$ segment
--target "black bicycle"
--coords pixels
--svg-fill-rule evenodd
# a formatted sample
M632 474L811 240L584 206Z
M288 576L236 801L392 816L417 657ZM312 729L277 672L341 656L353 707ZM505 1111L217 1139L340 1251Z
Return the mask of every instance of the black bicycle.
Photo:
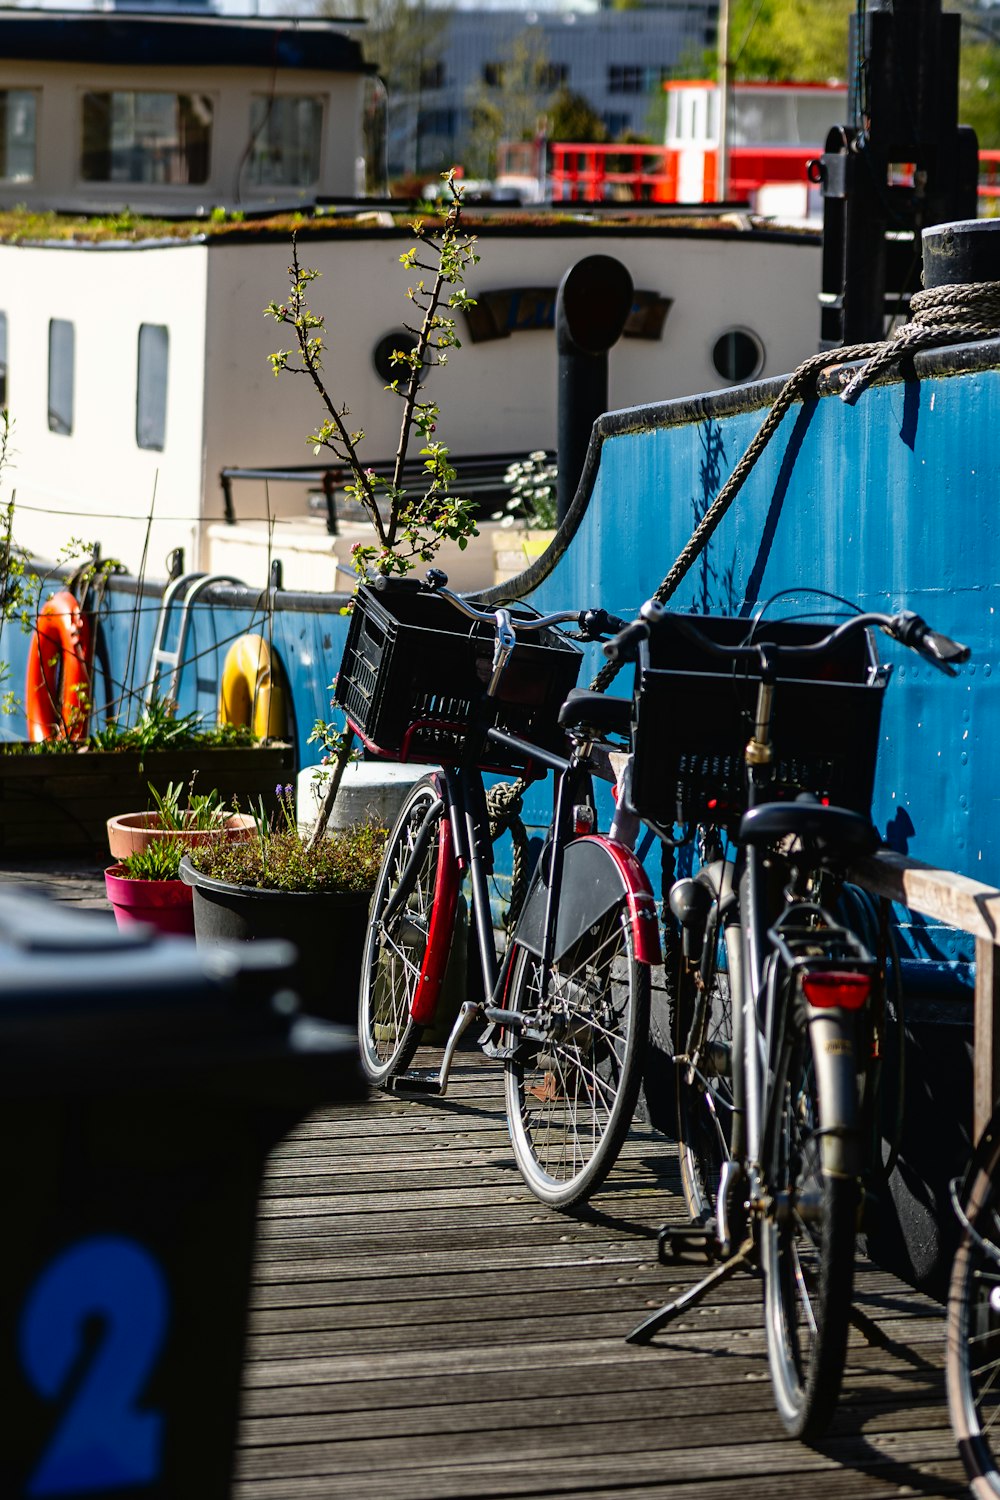
M374 1085L407 1093L444 1094L458 1041L473 1022L485 1023L480 1046L504 1065L508 1126L517 1163L531 1191L549 1205L564 1208L594 1192L617 1156L634 1113L649 1022L650 966L660 960L656 907L642 868L625 838L626 817L602 836L596 826L593 777L611 778L627 764L631 702L573 690L581 652L553 628L571 622L590 640L609 635L623 624L600 611L562 611L544 616L522 607L483 612L447 589L445 575L434 570L424 585L397 582L359 589L337 690L349 723L374 753L439 765L412 788L390 834L372 902L360 987L359 1028L363 1068ZM514 792L553 771L552 824L522 900L515 898L504 951L498 955L490 893L494 835ZM485 999L461 1004L438 1069L428 1073L411 1067L419 1044L436 1017L455 936L460 884L466 876ZM487 790L483 773L519 771L520 782Z
M946 1352L947 1389L951 1419L972 1492L979 1500L1000 1494L997 1427L1000 1422L1000 1114L997 1110L980 1138L963 1181L952 1184L952 1200L962 1226L962 1236L953 1266L948 1301Z
M701 869L673 884L668 901L680 934L672 994L682 1181L693 1224L660 1235L664 1259L692 1249L718 1262L702 1282L644 1322L629 1338L642 1343L742 1265L753 1263L762 1271L767 1349L777 1408L790 1434L813 1439L826 1427L840 1390L853 1288L855 1241L876 1132L875 1091L884 1009L877 960L842 915L850 865L879 844L870 815L882 700L889 672L878 663L872 631L879 628L950 675L969 650L930 629L916 614L860 613L833 629L796 621L749 621L670 615L655 603L606 650L617 657L640 642L633 796L638 813L660 825L686 825L700 845Z

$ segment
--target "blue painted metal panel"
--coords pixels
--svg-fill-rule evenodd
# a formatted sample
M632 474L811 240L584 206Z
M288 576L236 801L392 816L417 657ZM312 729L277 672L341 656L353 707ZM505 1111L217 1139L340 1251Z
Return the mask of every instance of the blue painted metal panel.
M895 669L887 695L873 815L886 840L904 853L1000 884L1000 828L994 749L1000 741L1000 699L995 678L1000 561L995 434L1000 416L1000 371L981 369L872 387L852 409L831 394L792 409L705 551L674 595L673 606L695 612L748 613L785 590L767 609L776 616L833 607L808 596L808 589L823 589L870 609L915 608L935 626L971 645L973 658L952 682L885 637L880 653ZM719 413L720 403L706 399L606 417L590 504L565 555L531 597L543 609L594 599L627 616L655 589L760 426L765 407ZM968 949L948 931L917 925L912 935L916 951L944 960ZM612 691L629 690L624 673Z

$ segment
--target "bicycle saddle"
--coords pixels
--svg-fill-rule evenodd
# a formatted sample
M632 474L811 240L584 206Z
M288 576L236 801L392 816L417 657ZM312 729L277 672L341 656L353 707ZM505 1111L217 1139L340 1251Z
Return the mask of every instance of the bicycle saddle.
M559 710L558 719L560 726L568 729L584 725L594 728L604 733L613 733L626 737L631 733L632 699L625 699L583 689L572 689Z
M741 821L737 842L743 845L767 844L790 835L823 848L834 848L859 854L871 853L879 844L879 836L869 819L852 810L809 801L767 803L747 811Z

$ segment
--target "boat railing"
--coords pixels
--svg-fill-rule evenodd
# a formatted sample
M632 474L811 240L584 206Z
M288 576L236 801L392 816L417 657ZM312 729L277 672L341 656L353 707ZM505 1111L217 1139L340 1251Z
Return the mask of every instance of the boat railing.
M278 467L225 467L220 470L225 522L230 525L239 524L233 489L236 481L290 482L315 486L318 494L310 498L310 507L324 513L328 535L338 535L338 514L344 519L344 490L353 481L350 467L345 463L321 465L289 465ZM511 493L504 477L511 465L524 460L524 451L463 456L450 455L459 475L454 486L457 494L474 502L484 514L489 506L503 503ZM410 485L426 473L424 460L417 458L403 464L403 482ZM395 460L386 459L365 464L381 479L391 478ZM554 461L554 452L546 451L546 461ZM355 507L347 507L348 516Z
M859 861L851 870L851 878L866 891L975 937L975 959L972 1139L977 1140L990 1119L1000 1090L1000 890L977 880L886 850Z

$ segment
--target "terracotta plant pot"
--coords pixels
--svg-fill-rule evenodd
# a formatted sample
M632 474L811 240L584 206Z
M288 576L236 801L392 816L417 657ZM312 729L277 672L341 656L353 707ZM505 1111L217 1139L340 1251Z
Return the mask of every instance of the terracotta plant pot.
M124 929L143 922L163 933L194 936L194 923L191 888L178 879L158 880L131 879L124 876L122 863L118 863L104 870L107 896L114 910L118 927Z
M255 829L254 818L249 814L232 814L223 826L212 830L188 831L163 828L160 824L160 814L155 811L122 814L107 820L108 841L111 857L117 861L122 861L132 854L147 851L153 844L182 840L188 846L220 839L243 839L253 836Z

